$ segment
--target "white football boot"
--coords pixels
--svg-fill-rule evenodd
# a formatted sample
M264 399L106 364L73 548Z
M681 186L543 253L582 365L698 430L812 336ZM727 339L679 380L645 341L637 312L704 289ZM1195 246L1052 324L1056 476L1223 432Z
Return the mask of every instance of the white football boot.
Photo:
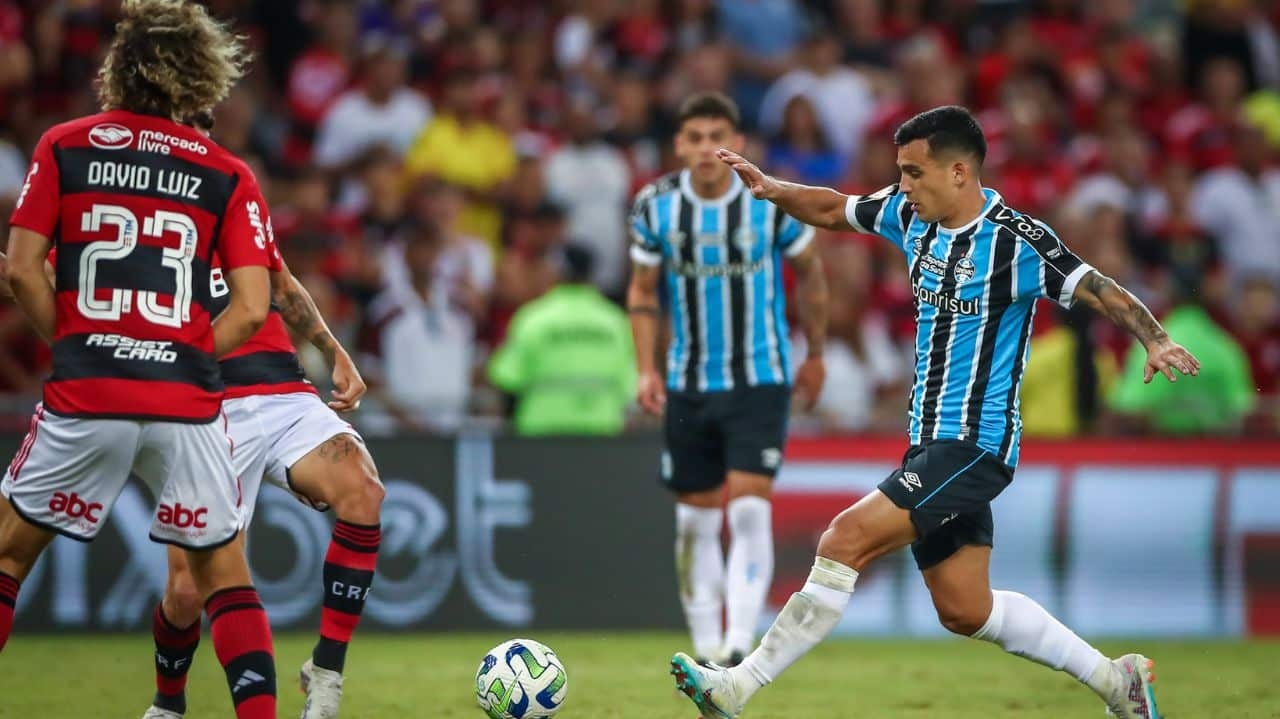
M301 690L307 695L300 719L335 719L338 715L342 695L343 677L340 673L314 666L313 661L309 658L302 666L299 673L299 682Z
M670 662L671 674L675 677L677 689L694 702L704 719L737 719L745 705L745 699L740 698L742 694L731 672L713 663L700 664L691 657L683 653L676 653Z
M175 712L158 707L153 705L142 715L142 719L182 719L183 715Z
M1154 691L1151 684L1156 680L1153 672L1154 662L1141 654L1127 654L1111 662L1122 677L1111 697L1107 699L1108 707L1107 713L1119 719L1162 719L1157 709Z

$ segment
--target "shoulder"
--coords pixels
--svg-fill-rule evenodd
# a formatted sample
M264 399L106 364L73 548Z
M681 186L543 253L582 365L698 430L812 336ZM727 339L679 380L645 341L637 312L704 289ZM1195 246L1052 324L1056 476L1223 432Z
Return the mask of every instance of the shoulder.
M391 288L376 295L370 304L366 316L367 323L374 328L379 330L405 313L405 304L401 301L398 291Z
M393 101L412 110L430 113L434 109L427 96L416 90L411 88L402 88L396 91Z
M636 203L641 203L678 190L679 186L679 170L664 175L647 184L637 192L634 199Z
M57 124L47 129L41 136L39 143L51 147L91 147L106 150L123 150L135 148L143 124L140 117L117 111L109 111L81 117Z
M1044 222L1030 215L1017 210L1000 201L988 213L985 219L987 223L1010 233L1016 240L1034 245L1043 241L1047 236L1056 242L1057 237L1053 230Z
M212 145L215 150L211 155L216 154L216 162L229 174L235 176L238 184L257 188L257 179L255 174L246 162L220 146Z
M126 147L132 143L134 131L118 122L112 122L110 117L104 112L59 123L49 128L42 134L39 142L54 145L70 138L84 137L92 144L101 144L116 147Z

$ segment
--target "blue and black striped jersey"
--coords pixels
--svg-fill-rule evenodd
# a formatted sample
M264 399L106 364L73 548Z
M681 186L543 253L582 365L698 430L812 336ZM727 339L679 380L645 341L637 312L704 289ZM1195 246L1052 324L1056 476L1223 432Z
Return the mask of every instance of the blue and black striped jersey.
M870 195L849 197L846 218L855 229L884 236L906 253L917 318L915 379L910 402L910 440L913 445L932 439L969 439L1013 468L1017 464L1021 427L1018 394L1029 353L1031 328L1037 298L1047 298L1070 307L1077 284L1092 268L1072 253L1046 224L1007 206L997 192L984 188L986 203L977 219L955 230L920 220L895 184Z
M800 254L813 238L813 229L791 218L768 201L755 199L734 173L730 189L721 197L709 200L698 197L691 187L687 169L663 177L638 192L630 222L633 242L630 256L637 263L650 266L664 265L673 333L667 359L667 385L672 390L723 391L739 387L790 383L790 347L780 258Z

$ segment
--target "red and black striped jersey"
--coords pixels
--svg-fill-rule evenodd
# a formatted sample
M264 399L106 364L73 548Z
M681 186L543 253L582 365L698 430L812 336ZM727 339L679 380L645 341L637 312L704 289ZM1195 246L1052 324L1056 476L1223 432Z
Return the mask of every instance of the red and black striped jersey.
M53 373L44 386L44 406L59 415L195 422L211 421L218 414L224 387L213 355L211 271L217 261L226 269L250 266L281 267L277 251L268 241L265 223L266 205L253 174L245 164L194 129L157 117L113 110L55 126L41 137L10 223L52 238L55 246L56 327L53 345Z
M248 341L223 357L219 364L227 398L300 392L316 392L314 385L309 382L298 360L295 348L278 308L273 303L266 322ZM228 287L221 280L221 268L215 264L213 283L211 287L211 300L214 316L228 305ZM269 244L274 247L274 235L269 216L265 220ZM279 271L283 267L275 267L272 271Z

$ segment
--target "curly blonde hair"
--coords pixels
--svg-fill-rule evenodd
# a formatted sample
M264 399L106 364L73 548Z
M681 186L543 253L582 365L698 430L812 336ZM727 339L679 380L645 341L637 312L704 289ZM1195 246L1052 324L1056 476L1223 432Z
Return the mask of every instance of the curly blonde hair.
M203 6L183 0L124 0L115 33L98 76L98 97L103 110L117 109L165 117L182 123L209 113L224 98L242 75L249 56L243 45L244 38L233 33L224 25L211 17Z

